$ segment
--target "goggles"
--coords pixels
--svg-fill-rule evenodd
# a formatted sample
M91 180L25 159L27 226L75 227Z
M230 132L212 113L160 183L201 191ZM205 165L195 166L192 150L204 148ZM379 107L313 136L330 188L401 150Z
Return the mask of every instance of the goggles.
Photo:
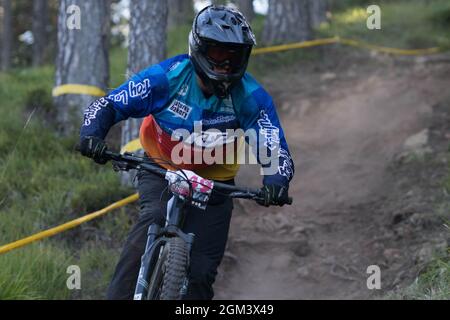
M246 52L248 48L240 46L229 46L218 44L208 44L206 50L206 57L211 66L224 70L228 73L234 73L240 70L244 64L246 59Z

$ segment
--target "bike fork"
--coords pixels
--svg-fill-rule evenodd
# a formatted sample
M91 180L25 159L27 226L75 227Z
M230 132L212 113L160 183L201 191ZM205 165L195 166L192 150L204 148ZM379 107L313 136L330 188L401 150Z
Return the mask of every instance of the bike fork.
M148 230L148 237L146 245L145 253L141 259L141 266L139 272L137 283L134 295L134 300L145 300L147 296L148 292L149 284L147 280L150 272L149 268L151 260L155 246L155 240L161 231L161 227L157 224L152 224Z
M148 235L145 252L141 259L141 265L134 295L134 300L146 300L148 294L149 284L147 280L153 271L149 269L152 267L151 259L153 258L158 259L158 257L154 257L154 249L161 246L157 245L162 241L157 240L161 234L168 234L172 236L177 236L183 239L187 243L188 260L187 266L190 266L190 259L191 251L195 236L193 233L186 234L181 231L179 227L184 219L183 208L184 210L184 203L179 197L173 197L168 201L166 223L164 229L157 224L153 224L149 227L147 235ZM188 277L186 277L180 292L182 296L186 295L188 287Z

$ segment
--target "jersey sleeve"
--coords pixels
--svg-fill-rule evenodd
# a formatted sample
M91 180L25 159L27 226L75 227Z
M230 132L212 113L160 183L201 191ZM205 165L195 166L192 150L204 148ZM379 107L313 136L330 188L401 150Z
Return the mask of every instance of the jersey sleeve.
M244 100L243 107L244 111L243 116L240 120L242 126L244 130L254 132L253 139L255 139L250 145L257 159L263 170L264 174L263 184L274 184L284 186L288 186L294 175L294 163L290 153L288 145L274 105L272 97L261 87L254 91Z
M169 93L169 83L165 71L161 65L155 65L133 76L127 81L117 88L113 90L107 95L96 100L88 106L84 114L84 121L80 131L80 136L96 136L104 139L111 127L115 124L123 120L130 118L142 118L150 114L161 107L167 102Z

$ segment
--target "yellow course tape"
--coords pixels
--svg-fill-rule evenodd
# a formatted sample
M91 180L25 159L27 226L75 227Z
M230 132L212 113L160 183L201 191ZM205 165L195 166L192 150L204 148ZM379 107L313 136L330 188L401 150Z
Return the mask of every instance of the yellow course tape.
M435 54L443 51L443 49L437 47L422 49L402 49L392 48L374 45L370 44L360 41L351 39L337 37L306 41L294 43L262 48L257 49L253 50L253 55L257 55L267 53L279 52L284 51L295 49L311 47L322 45L339 43L351 46L363 48L385 53L397 55L426 55Z
M141 144L140 139L135 139L128 143L124 146L122 147L121 152L121 153L128 152L134 152L139 150L142 149L142 145Z
M12 250L29 244L35 241L41 240L52 236L72 228L76 227L81 224L101 216L113 210L124 206L130 203L134 202L138 200L138 194L134 194L124 199L114 203L100 210L77 219L73 220L61 225L44 231L14 242L0 247L0 254L3 254Z
M268 47L263 48L259 48L252 51L252 55L257 55L261 54L277 52L285 51L295 49L310 47L328 44L333 44L338 42L338 37L333 37L335 38L330 38L313 40L294 43L287 44Z
M268 53L280 52L290 50L338 43L351 46L358 47L389 54L400 55L426 55L435 54L444 50L437 47L422 49L401 49L379 46L366 43L362 41L345 38L341 38L337 35L336 37L299 42L262 48L253 49L252 55L258 55ZM82 94L94 96L102 96L106 95L105 91L95 86L76 84L65 84L54 88L52 93L54 97L60 96L66 94Z
M370 44L360 41L351 39L336 37L331 38L319 39L287 44L255 49L253 50L252 55L258 55L268 53L280 52L290 50L338 43L351 46L358 47L389 54L400 55L426 55L435 54L444 51L438 47L422 49L401 49L379 46ZM105 91L95 86L76 84L65 84L54 88L52 93L54 97L60 96L66 94L83 94L93 96L102 96L107 95Z
M89 85L73 84L67 84L59 86L58 86L53 89L52 94L55 97L67 94L83 94L93 96L102 96L106 95L105 91L98 87Z

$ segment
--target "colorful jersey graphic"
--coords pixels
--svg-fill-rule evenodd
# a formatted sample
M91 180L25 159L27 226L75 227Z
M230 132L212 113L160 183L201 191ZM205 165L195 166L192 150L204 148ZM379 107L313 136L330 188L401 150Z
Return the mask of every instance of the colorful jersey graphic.
M253 130L258 133L252 146L263 146L264 150L255 148L254 152L258 161L266 168L270 165L263 161L261 154L270 154L276 150L277 167L274 173L265 175L264 184L271 184L287 185L294 175L294 165L271 97L253 78L250 74L246 73L240 83L233 88L229 97L220 101L215 95L206 98L197 83L195 72L188 55L179 55L144 70L106 96L97 100L88 107L85 113L84 124L81 129L81 136L96 136L104 139L110 128L116 123L129 118L145 118L140 133L141 144L150 157L171 160L178 142L172 137L179 132L185 132L187 136L180 151L181 155L190 153L195 158L196 152L201 154L199 158L204 159L203 154L207 148L217 148L219 144L227 151L236 150L240 142L228 136L227 131L231 129ZM229 180L237 174L239 164L206 163L202 162L180 163L181 167L191 170L206 178L216 180Z

